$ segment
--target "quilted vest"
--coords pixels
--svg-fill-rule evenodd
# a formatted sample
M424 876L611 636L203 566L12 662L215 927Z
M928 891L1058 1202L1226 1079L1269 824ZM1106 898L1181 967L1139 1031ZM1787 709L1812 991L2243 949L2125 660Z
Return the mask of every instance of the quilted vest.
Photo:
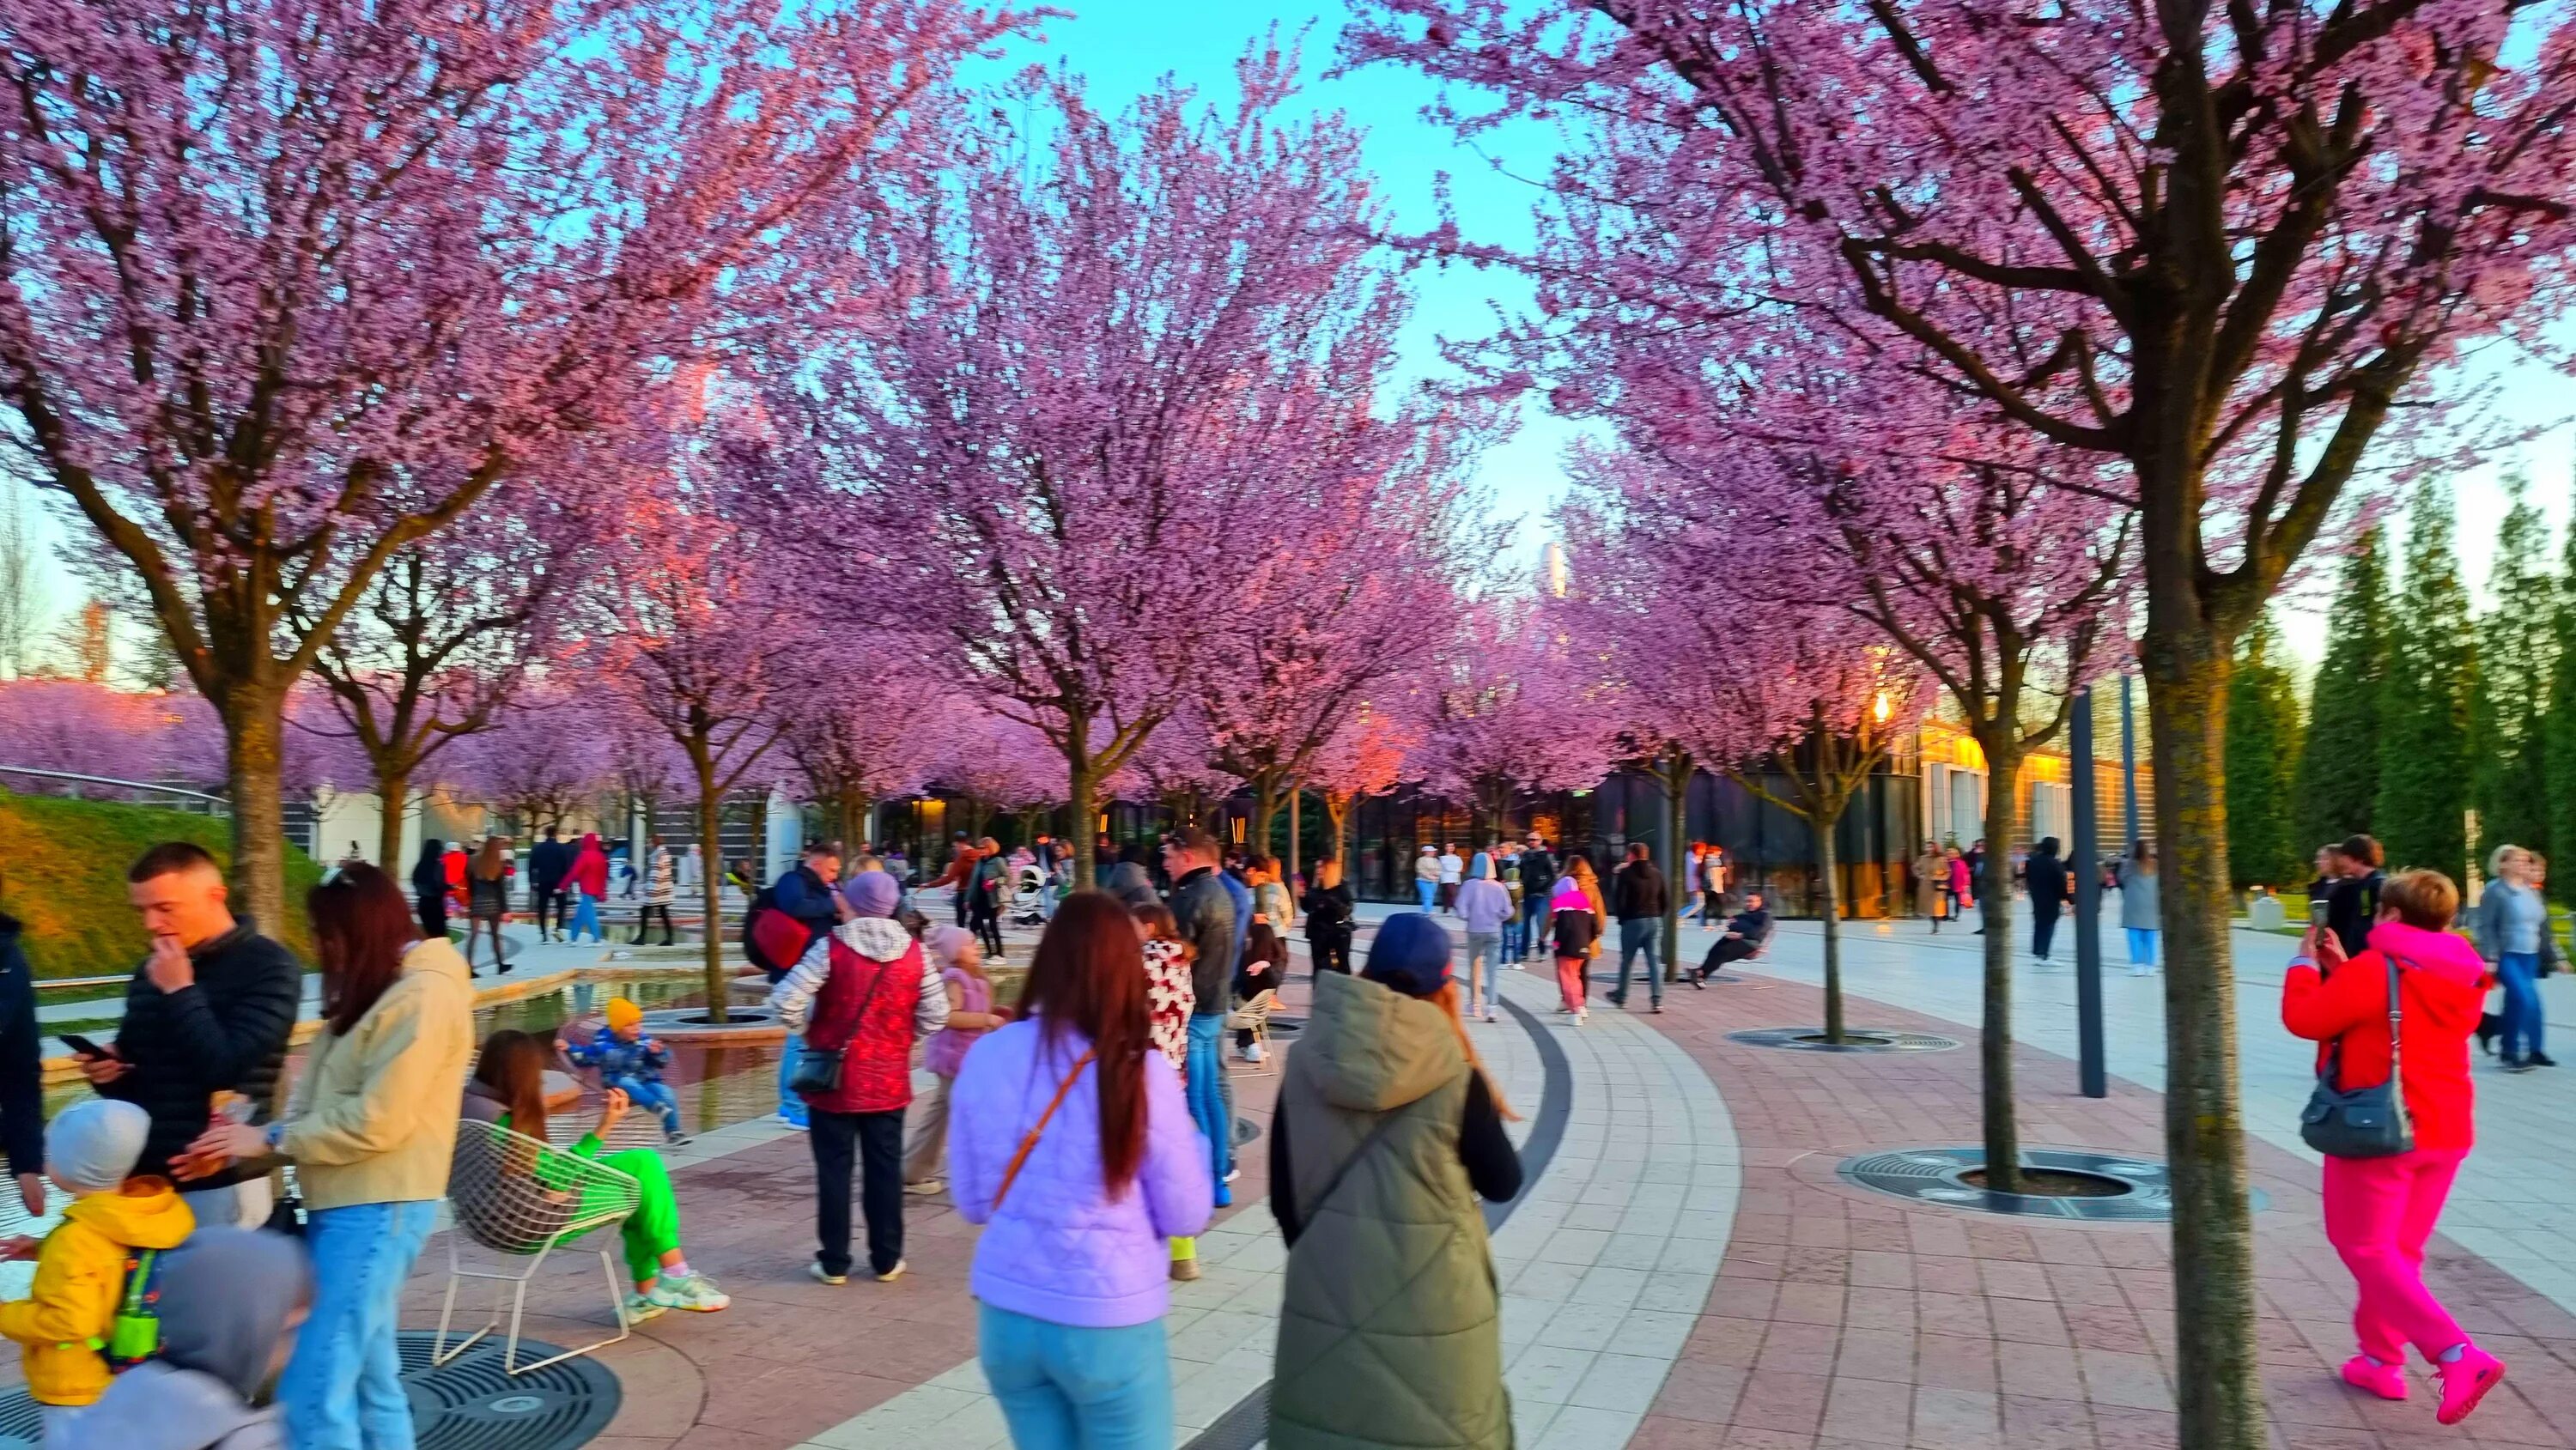
M910 943L901 959L881 963L854 950L835 934L828 938L830 971L814 1002L805 1036L807 1045L828 1050L848 1041L840 1088L832 1093L808 1098L810 1108L839 1113L902 1112L912 1099L910 1062L916 1012L921 994L924 963L919 943Z
M1507 1449L1514 1441L1499 1338L1499 1298L1481 1208L1458 1154L1470 1069L1443 1009L1357 977L1319 975L1309 1022L1287 1062L1277 1110L1287 1119L1292 1182L1307 1226L1289 1253L1272 1388L1269 1444L1274 1450ZM1317 1201L1339 1172L1329 1201Z

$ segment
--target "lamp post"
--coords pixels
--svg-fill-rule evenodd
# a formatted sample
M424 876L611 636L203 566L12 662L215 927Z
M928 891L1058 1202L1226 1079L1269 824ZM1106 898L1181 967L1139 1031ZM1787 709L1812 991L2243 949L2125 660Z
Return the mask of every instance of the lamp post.
M2101 953L2099 933L2100 884L2098 862L2098 810L2094 753L2093 705L2089 687L2077 691L2070 710L2070 764L2072 780L2073 854L2071 869L2074 874L2080 1089L2087 1098L2106 1097L2101 990Z
M2121 754L2123 775L2124 835L2121 844L2123 849L2142 838L2140 809L2137 788L2137 763L2132 694L2133 676L2125 669L2120 678Z

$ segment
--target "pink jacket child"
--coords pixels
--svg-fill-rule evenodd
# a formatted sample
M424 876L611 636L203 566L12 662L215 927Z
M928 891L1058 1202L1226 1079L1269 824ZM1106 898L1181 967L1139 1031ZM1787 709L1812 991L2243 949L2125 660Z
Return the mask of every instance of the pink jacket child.
M975 1251L969 1288L986 1305L1062 1325L1105 1329L1150 1323L1167 1313L1171 1237L1197 1235L1209 1225L1214 1204L1209 1151L1185 1103L1180 1077L1160 1051L1143 1057L1147 1125L1144 1155L1134 1182L1113 1199L1106 1192L1100 1173L1098 1094L1089 1068L1047 1123L997 1215L993 1203L1010 1160L1089 1044L1070 1031L1051 1049L1044 1044L1040 1019L1017 1021L990 1033L968 1054L956 1083L950 1143L950 1186L960 1217L986 1227Z

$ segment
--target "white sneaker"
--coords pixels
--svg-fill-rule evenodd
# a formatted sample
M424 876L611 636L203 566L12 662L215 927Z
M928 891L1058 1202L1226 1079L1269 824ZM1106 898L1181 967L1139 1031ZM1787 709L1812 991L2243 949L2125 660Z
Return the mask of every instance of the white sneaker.
M842 1286L848 1283L847 1273L836 1274L827 1272L818 1261L809 1262L808 1275L819 1283L832 1286Z
M1240 1179L1242 1171L1238 1165L1229 1169L1222 1181L1228 1185Z
M1244 1060L1251 1063L1260 1063L1264 1061L1265 1055L1263 1046L1258 1040L1246 1045L1243 1051Z
M694 1273L677 1281L668 1276L663 1277L646 1298L660 1308L699 1312L718 1312L728 1307L731 1300L703 1275Z
M914 1183L908 1183L903 1187L906 1194L914 1196L932 1196L944 1191L944 1181L936 1179L930 1179Z
M669 1306L656 1303L649 1295L630 1293L626 1298L624 1305L626 1322L631 1327L651 1320L664 1314Z
M1588 1010L1578 1009L1574 1014L1576 1027L1584 1027L1588 1022Z
M783 1111L772 1116L775 1122L793 1131L810 1131L810 1120L790 1116Z
M1498 1021L1498 1017L1492 1009L1488 1008L1482 1012L1482 1020L1487 1023L1494 1023Z
M900 1259L895 1266L881 1273L877 1273L873 1276L876 1282L885 1283L900 1279L908 1269L908 1262Z

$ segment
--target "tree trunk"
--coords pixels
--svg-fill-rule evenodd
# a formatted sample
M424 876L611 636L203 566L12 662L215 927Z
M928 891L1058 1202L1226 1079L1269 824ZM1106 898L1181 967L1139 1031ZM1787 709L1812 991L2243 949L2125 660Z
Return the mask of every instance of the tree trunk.
M1663 853L1668 902L1662 926L1662 953L1666 982L1677 983L1681 980L1679 965L1679 925L1683 907L1692 895L1688 884L1681 879L1683 870L1682 836L1686 828L1687 792L1694 768L1689 754L1676 750L1668 752L1656 771L1666 802L1666 827Z
M723 871L720 841L720 799L712 760L707 755L704 742L694 742L691 750L699 783L697 822L701 851L706 863L702 884L702 906L705 916L703 957L709 1021L720 1025L728 1021L728 985L722 959L724 933L721 928L721 890Z
M2015 825L2014 788L2021 762L2018 720L1998 710L1999 725L1981 743L1988 765L1984 831L1987 848L1980 879L1973 883L1979 899L1984 947L1983 1018L1981 1031L1982 1111L1987 1188L1998 1192L2018 1192L2019 1157L2012 1054L2013 918L2009 851Z
M1270 855L1272 834L1283 796L1274 772L1262 772L1252 780L1253 810L1248 846L1251 855Z
M2241 1120L2230 924L2233 911L2224 804L2224 729L2233 643L2199 622L2156 619L2153 612L2141 654L2149 687L2157 842L2164 869L2165 1012L2167 1040L2166 1133L2173 1187L2174 1310L2178 1324L2179 1444L2192 1450L2248 1450L2266 1443L2255 1352L2252 1234Z
M1073 818L1071 834L1073 846L1074 889L1092 889L1097 883L1097 815L1095 799L1096 786L1090 761L1082 754L1068 751L1069 781L1069 811Z
M274 938L286 934L282 784L283 695L236 687L223 713L228 739L228 782L232 813L231 883L236 909Z
M1348 857L1344 850L1348 813L1353 800L1347 793L1326 790L1323 795L1331 838L1330 852L1341 864L1345 882L1352 880L1355 864Z
M410 795L410 774L408 770L379 767L377 773L377 789L381 808L378 864L389 873L399 874L405 830L405 816Z
M1823 954L1824 1029L1827 1043L1838 1045L1844 1041L1845 1024L1839 934L1838 863L1834 837L1840 815L1838 811L1831 820L1817 819L1810 822L1816 846L1815 859L1819 872Z

